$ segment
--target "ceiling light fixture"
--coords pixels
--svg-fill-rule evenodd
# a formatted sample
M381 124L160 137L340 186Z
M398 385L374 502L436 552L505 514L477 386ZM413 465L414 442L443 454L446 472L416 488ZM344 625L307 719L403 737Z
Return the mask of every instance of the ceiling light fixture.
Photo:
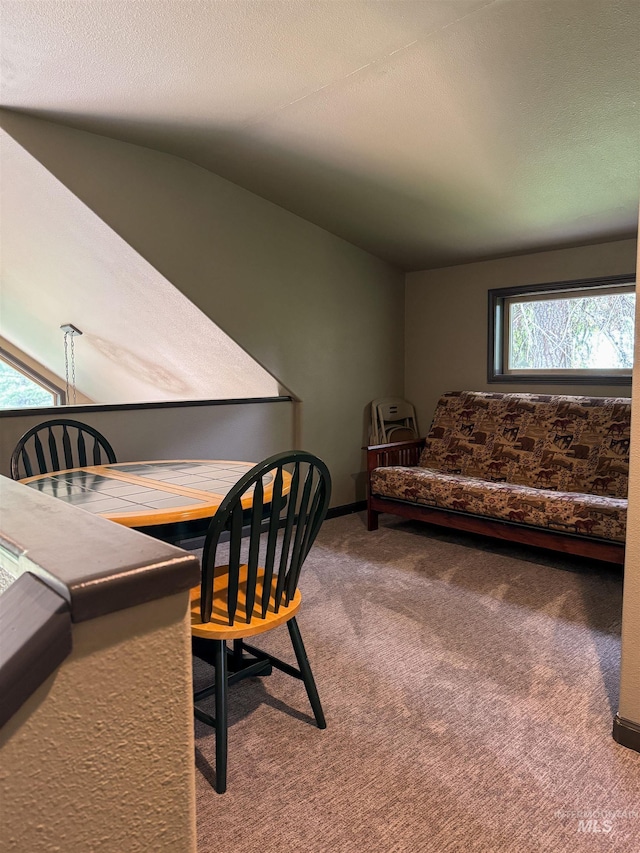
M64 349L65 367L66 389L66 403L70 405L69 392L70 387L69 372L71 366L71 387L73 395L73 404L76 405L76 388L75 363L74 336L84 334L78 328L71 324L63 324L60 328L64 333Z

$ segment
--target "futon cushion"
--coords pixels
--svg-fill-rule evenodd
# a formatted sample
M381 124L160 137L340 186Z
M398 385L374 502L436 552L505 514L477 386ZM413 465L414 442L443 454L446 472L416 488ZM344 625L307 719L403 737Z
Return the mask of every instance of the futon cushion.
M473 514L485 517L559 531L624 542L626 523L627 500L608 496L537 488L500 482L492 482L475 477L445 473L418 467L391 466L375 469L371 475L371 492L380 496Z

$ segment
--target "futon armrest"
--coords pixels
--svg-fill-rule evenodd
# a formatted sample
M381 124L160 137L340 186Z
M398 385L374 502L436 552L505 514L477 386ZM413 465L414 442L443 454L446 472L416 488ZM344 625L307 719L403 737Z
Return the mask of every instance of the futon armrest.
M394 465L411 466L417 465L422 451L425 445L425 438L371 446L367 446L367 469L368 473L379 467L386 467Z

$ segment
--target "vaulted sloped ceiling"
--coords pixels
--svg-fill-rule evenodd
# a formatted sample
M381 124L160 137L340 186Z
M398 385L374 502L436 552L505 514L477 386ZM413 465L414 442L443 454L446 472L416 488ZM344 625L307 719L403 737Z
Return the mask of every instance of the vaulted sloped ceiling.
M92 2L3 0L3 106L183 156L405 269L419 269L520 252L635 236L637 229L639 163L640 5L636 0L308 0L179 1L96 0Z
M82 336L74 339L78 390L96 403L125 403L275 396L285 389L276 380L55 177L4 131L0 131L0 146L3 168L1 201L2 217L2 287L0 333L22 351L58 376L65 377L62 324L71 323L82 331Z

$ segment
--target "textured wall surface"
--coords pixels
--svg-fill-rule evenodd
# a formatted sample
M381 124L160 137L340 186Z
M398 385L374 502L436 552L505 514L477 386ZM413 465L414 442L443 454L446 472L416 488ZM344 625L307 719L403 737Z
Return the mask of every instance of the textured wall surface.
M0 733L0 801L2 805L0 848L4 851L40 853L191 853L195 850L195 814L192 701L189 634L186 622L187 592L166 599L129 609L74 626L72 656L36 691Z
M632 273L636 264L636 240L625 240L586 247L533 254L409 274L406 281L406 349L405 386L407 398L416 405L422 432L428 428L438 397L445 392L455 390L498 391L522 391L534 393L592 394L599 396L630 396L629 386L585 386L530 384L488 384L487 376L488 289Z

